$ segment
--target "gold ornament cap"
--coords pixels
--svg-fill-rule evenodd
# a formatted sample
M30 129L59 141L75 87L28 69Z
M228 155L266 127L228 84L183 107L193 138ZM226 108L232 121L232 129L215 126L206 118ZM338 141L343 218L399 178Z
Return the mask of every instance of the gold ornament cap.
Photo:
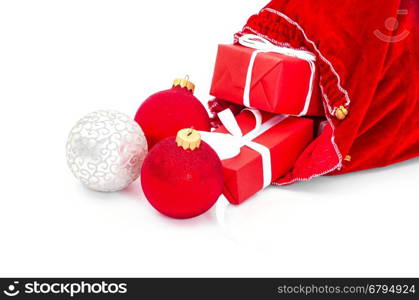
M183 88L185 88L193 93L195 88L195 84L190 81L189 82L189 77L188 75L184 77L186 78L180 79L175 79L173 82L173 87L179 86Z
M341 106L336 110L335 115L338 120L344 120L348 114L349 113L347 109L343 106Z
M187 149L194 150L198 148L199 148L201 141L201 136L200 134L197 130L189 128L188 128L178 131L176 138L176 143L178 147L182 147L185 150L189 150Z

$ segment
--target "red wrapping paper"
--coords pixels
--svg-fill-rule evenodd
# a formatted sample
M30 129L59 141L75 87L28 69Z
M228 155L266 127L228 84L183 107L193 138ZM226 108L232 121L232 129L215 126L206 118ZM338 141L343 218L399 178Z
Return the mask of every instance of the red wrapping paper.
M310 142L313 138L313 121L305 118L289 117L276 125L253 140L255 142L264 145L270 150L271 156L271 165L272 179L274 180L286 174L292 167L297 158ZM263 181L262 158L260 154L246 146L242 147L239 155L222 161L224 172L224 188L223 193L231 204L240 204L263 188ZM253 129L256 124L254 116L249 111L244 111L236 116L236 120L244 135ZM262 113L263 123L268 120L274 115L267 113ZM223 125L215 131L223 133L229 133Z
M250 103L252 107L268 112L285 114L298 115L303 110L308 91L311 71L307 62L300 59L276 53L259 53L256 58L252 74L252 79L250 91ZM219 45L210 94L213 96L239 104L243 104L243 95L250 58L254 49L238 45ZM313 93L307 115L312 116L323 116L324 112L318 85L318 72L316 72Z

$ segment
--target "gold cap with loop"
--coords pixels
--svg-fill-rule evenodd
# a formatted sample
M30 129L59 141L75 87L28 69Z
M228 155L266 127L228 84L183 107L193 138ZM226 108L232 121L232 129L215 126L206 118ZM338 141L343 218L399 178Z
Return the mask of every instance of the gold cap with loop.
M190 81L189 80L189 76L187 75L186 74L185 78L181 79L175 79L173 83L173 87L179 86L183 88L185 88L193 93L195 88L195 85Z
M187 149L194 150L198 148L199 148L201 141L201 136L200 134L197 130L189 128L188 128L178 131L176 138L176 143L178 147L182 147L185 150L189 150Z
M338 120L344 120L348 114L349 113L347 109L343 106L341 106L336 110L335 115Z

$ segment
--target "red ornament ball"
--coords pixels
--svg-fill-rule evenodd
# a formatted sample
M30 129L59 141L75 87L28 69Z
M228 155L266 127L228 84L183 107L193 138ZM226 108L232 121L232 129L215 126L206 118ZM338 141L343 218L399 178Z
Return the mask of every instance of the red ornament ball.
M153 207L163 214L172 218L183 219L195 217L205 212L212 207L222 193L223 187L223 170L221 162L218 156L212 148L207 144L200 140L199 133L192 129L184 129L179 132L176 138L172 137L165 139L159 143L150 151L143 164L141 172L141 182L144 194Z
M163 139L171 136L175 136L178 131L184 128L193 128L199 130L206 131L210 131L210 122L208 114L205 108L199 100L193 95L194 85L186 79L176 79L172 88L158 93L154 94L144 101L136 113L135 120L141 127L147 139L149 150L157 143Z

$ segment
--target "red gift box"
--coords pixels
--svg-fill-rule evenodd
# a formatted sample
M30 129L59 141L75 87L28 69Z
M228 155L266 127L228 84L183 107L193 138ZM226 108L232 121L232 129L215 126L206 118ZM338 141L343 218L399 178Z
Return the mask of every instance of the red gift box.
M313 83L313 90L308 109L304 109L310 84L311 71L310 64L305 60L277 53L269 52L264 53L258 53L255 59L251 76L249 98L251 107L274 113L298 115L323 116L324 112L318 85L318 72L315 72L315 77ZM243 98L248 70L252 54L256 50L251 48L238 45L219 45L210 94L216 97L246 106Z
M299 154L303 151L313 138L313 121L309 119L293 117L289 116L263 133L252 140L252 141L269 149L271 164L271 175L272 181L286 174L293 166ZM240 149L240 153L234 157L222 160L222 164L224 169L224 196L233 204L239 204L247 199L259 191L264 188L264 172L263 168L262 155L258 152L245 145ZM245 136L256 127L256 120L254 115L249 111L245 110L235 117L236 122ZM261 112L262 121L264 125L275 116L273 114ZM223 126L214 131L218 133L230 134L228 130Z

